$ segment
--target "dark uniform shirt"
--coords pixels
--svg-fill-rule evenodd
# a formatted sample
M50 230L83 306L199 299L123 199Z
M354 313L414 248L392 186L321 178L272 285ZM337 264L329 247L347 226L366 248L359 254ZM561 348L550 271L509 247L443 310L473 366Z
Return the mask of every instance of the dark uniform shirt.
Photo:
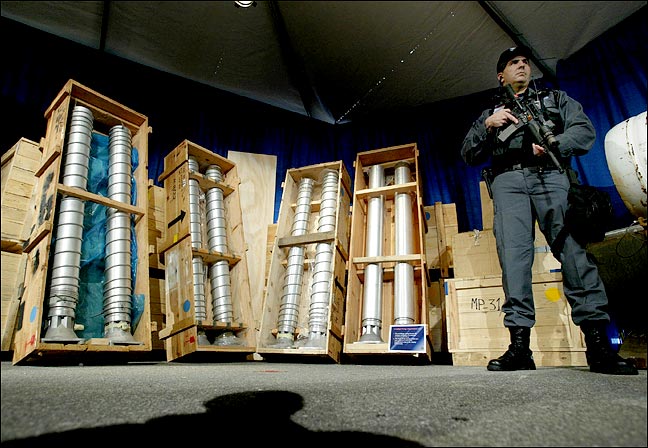
M517 164L524 166L542 166L551 167L552 163L548 156L538 157L533 155L531 145L533 138L527 126L523 126L503 142L498 139L498 135L506 130L508 126L503 126L489 133L486 129L485 120L499 108L503 107L503 101L498 106L483 111L479 118L473 123L464 140L461 152L464 161L470 165L477 165L485 162L491 157L492 166L496 172L508 169ZM556 154L559 161L564 168L569 168L571 155L583 155L593 146L596 136L594 127L582 108L581 104L560 90L553 90L537 92L530 88L525 93L518 96L521 101L526 101L529 96L535 103L552 129L558 143L559 154Z

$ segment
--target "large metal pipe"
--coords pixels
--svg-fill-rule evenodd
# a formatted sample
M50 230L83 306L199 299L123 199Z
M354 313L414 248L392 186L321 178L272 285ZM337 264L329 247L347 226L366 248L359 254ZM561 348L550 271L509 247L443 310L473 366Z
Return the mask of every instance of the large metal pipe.
M406 262L399 262L395 264L394 279L394 325L412 324L415 322L414 299L414 270L412 265ZM406 193L396 193L395 198L395 255L407 255L413 253L413 245L412 202L410 194ZM405 162L399 162L395 168L395 178L394 182L396 185L409 183L411 179L410 165Z
M363 293L362 326L362 332L359 342L364 343L383 343L381 335L382 325L383 270L381 263L369 263L365 268L365 277ZM374 257L381 256L383 251L384 209L384 194L368 199L367 224L366 251L366 257ZM374 189L384 186L385 182L384 169L382 165L377 164L370 167L369 172L369 188Z
M131 249L131 221L129 213L113 208L107 208L106 239L104 280L103 291L104 337L110 340L111 344L120 345L137 345L142 343L135 340L131 332L133 279L131 274L132 270ZM132 179L132 153L131 134L128 128L122 125L116 125L109 130L109 156L108 197L113 200L131 205Z
M209 267L209 271L212 299L213 320L215 326L220 322L231 324L233 320L233 308L231 292L231 280L228 260L220 260L215 262ZM223 190L217 186L208 189L206 197L206 208L209 251L227 253L227 233L223 194ZM231 331L224 331L215 337L213 345L242 345L242 341ZM223 182L222 168L214 164L207 167L206 177L216 182Z
M63 196L60 205L49 291L48 327L42 342L81 343L84 339L77 336L74 331L77 304L79 297L79 280L85 201L71 196ZM90 151L94 118L90 109L82 106L75 106L72 111L64 162L62 180L64 185L86 190L87 186Z
M192 249L203 249L202 216L200 202L202 191L198 181L189 177L189 205L190 227L190 236ZM207 320L207 309L205 289L205 265L202 257L198 256L192 256L192 271L194 298L195 317L200 325ZM193 156L188 156L188 165L189 171L200 173L200 168L198 160ZM198 332L198 345L209 345L210 343L204 330L199 327Z
M305 256L305 246L291 246L289 250L286 269L277 325L278 329L276 347L292 347L298 320L299 305L302 293L302 286ZM314 182L313 178L303 177L299 183L296 209L291 230L291 236L299 236L307 233L311 210L311 202Z
M311 289L309 313L309 331L308 338L296 345L312 348L325 348L329 321L329 310L332 297L332 289L334 246L332 242L323 242L316 245L315 261L313 267L313 275L311 281ZM339 183L339 176L337 171L328 169L322 172L322 186L319 218L318 223L318 232L324 232L335 231L336 225Z

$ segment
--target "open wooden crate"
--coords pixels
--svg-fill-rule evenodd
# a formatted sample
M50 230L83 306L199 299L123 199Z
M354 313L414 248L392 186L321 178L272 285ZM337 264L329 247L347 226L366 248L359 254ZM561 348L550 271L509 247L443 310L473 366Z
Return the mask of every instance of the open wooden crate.
M344 341L344 354L354 358L367 355L413 357L426 362L431 360L432 346L429 338L427 289L430 283L426 266L425 243L425 220L422 200L418 159L419 153L415 143L358 153L356 160L351 226ZM395 267L400 263L407 263L413 267L413 325L422 325L425 330L424 351L405 353L389 349L390 328L394 322L395 292ZM378 265L382 272L382 285L377 288L381 291L380 308L380 341L364 342L363 337L363 309L366 268L371 265ZM411 228L405 231L412 239L412 253L396 255L396 197L400 194L410 195L411 210L404 211L411 214ZM367 256L369 200L383 197L382 256ZM374 165L380 165L384 171L384 186L370 189L369 170ZM409 182L395 184L394 180L395 168L404 162L409 166L410 176Z
M348 258L350 207L350 177L343 163L338 161L288 170L284 181L282 198L270 260L265 297L257 346L257 353L268 359L282 356L318 358L340 362L342 347L344 311L346 262ZM289 340L285 345L278 338L278 321L282 308L286 306L282 301L285 291L289 255L294 248L303 250L303 259L300 292L294 305L296 310L295 324L287 336ZM326 330L311 333L311 314L313 281L317 267L318 246L325 243L333 247L327 288L328 302L324 312L318 314L318 325L326 326ZM338 193L333 220L334 230L319 231L324 175L331 172L337 172L337 190L331 182L326 188L326 192ZM301 181L308 178L313 180L308 219L305 234L294 236L292 230L296 214ZM316 339L312 334L318 334Z
M146 217L148 206L148 135L151 131L148 124L148 118L99 93L73 80L69 80L45 112L47 122L46 135L41 141L42 157L40 166L36 173L38 179L35 190L32 230L23 250L28 254L25 289L20 306L17 324L13 362L47 361L51 358L60 360L92 357L97 360L130 359L132 355L151 351L151 335L148 274L148 225ZM53 235L55 234L59 201L62 196L70 196L78 198L93 206L111 208L128 213L134 222L134 231L131 236L137 247L137 260L133 296L142 301L141 314L132 329L135 345L114 345L107 339L100 337L91 337L79 343L55 343L42 341L48 317L48 292ZM88 191L61 183L62 163L65 153L72 111L76 105L82 105L91 110L94 120L92 133L105 137L113 126L122 125L130 130L132 147L137 148L138 164L132 175L136 186L135 205L126 204L92 192L89 181ZM91 319L77 314L76 323L83 324L83 319Z
M249 281L239 190L240 179L235 164L229 160L185 139L164 158L165 171L158 178L163 181L166 198L166 212L165 239L158 249L164 259L166 326L157 334L166 344L167 361L196 359L207 360L219 353L224 354L250 356L255 352L256 342ZM203 243L201 248L192 248L190 220L190 179L197 181L203 194L213 187L222 190L228 252L216 252L208 248L207 239L206 218L202 225ZM194 270L192 260L199 256L207 267L219 261L227 260L229 267L229 277L233 318L231 322L215 322L211 291L207 274L204 286L206 309L206 317L203 321L197 315L194 288ZM215 182L203 174L209 165L218 165L222 172L222 182ZM199 172L189 169L189 156L195 157L199 165ZM231 341L237 344L216 344L223 335L232 335Z

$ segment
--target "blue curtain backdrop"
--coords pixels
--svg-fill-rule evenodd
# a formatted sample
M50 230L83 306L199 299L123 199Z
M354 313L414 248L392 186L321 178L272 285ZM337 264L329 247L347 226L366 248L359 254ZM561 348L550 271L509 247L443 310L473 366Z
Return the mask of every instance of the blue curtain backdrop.
M353 164L358 152L415 142L419 149L424 204L432 205L436 202L456 204L460 232L482 228L479 189L480 167L468 167L462 160L459 153L463 138L472 122L489 103L495 93L496 79L493 75L493 90L394 113L359 119L343 125L330 125L120 59L2 18L0 32L2 37L4 62L1 69L0 86L3 110L1 139L3 153L22 137L37 141L45 135L46 123L43 114L68 79L72 79L148 117L153 131L149 138L149 177L156 181L163 170L163 158L185 138L225 157L229 150L277 155L277 188L275 196L275 221L278 213L286 170L318 163L342 160L353 177ZM573 161L584 183L607 189L613 197L616 219L611 229L629 226L633 220L617 193L607 166L603 144L606 132L616 124L646 110L646 47L648 43L645 7L558 65L558 86L581 103L596 126L597 143L590 153Z
M557 71L560 87L580 102L596 128L597 137L594 147L585 155L574 159L573 166L579 173L579 178L586 184L595 186L610 193L617 211L617 229L631 224L633 217L626 213L626 209L616 189L607 164L604 143L607 132L616 125L647 110L648 23L647 8L645 7L638 12L585 47L566 60L558 62Z

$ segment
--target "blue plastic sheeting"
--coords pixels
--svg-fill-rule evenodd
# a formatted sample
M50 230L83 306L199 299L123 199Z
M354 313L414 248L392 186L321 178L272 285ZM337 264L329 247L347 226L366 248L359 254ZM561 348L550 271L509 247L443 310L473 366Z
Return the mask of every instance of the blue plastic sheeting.
M87 339L104 337L103 299L104 265L105 250L106 220L107 207L97 203L86 201L84 211L84 227L81 254L79 299L76 310L76 323L84 325L84 329L76 331L77 336ZM91 144L87 191L107 197L109 165L109 140L107 136L93 132ZM131 328L134 333L143 312L145 297L141 294L132 296ZM133 288L135 284L137 269L137 242L133 220L131 215L131 275ZM138 165L138 150L133 146L132 151L132 169L134 172ZM134 179L132 179L132 205L137 203L136 194L137 190Z

